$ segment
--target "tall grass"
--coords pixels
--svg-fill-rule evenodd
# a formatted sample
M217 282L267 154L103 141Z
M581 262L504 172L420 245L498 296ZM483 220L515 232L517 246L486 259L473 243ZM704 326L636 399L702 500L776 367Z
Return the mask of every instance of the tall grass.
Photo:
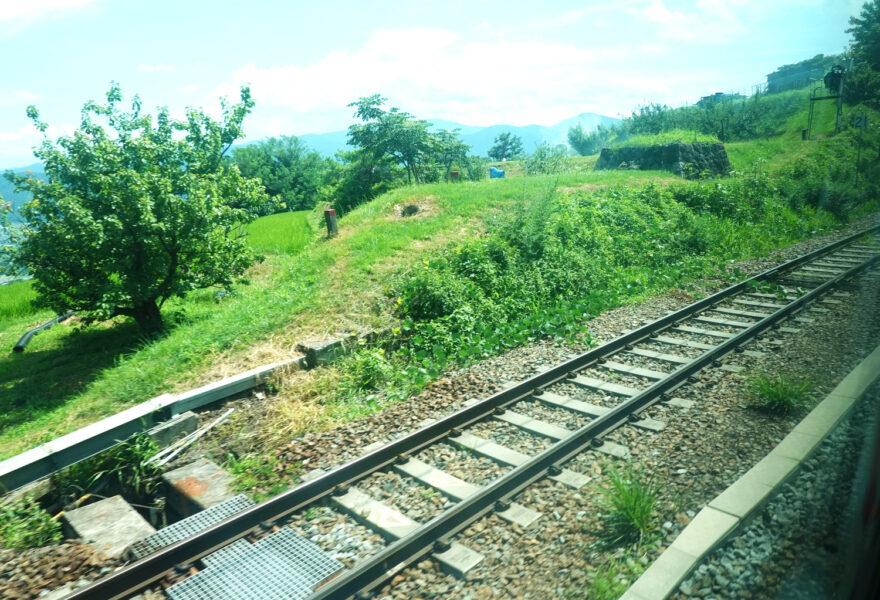
M4 285L0 285L0 321L15 318L27 316L38 311L32 306L32 301L37 297L33 290L31 281L18 281Z
M262 253L274 253L294 255L303 250L314 237L312 228L309 222L308 217L311 211L297 211L274 214L260 218L248 225L247 230L249 244L256 251Z

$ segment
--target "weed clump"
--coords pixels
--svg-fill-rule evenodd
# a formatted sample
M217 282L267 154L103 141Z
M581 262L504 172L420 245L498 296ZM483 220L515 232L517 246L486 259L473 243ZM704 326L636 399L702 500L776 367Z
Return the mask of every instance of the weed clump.
M756 408L772 414L785 415L803 405L809 397L812 385L808 380L783 374L771 375L762 373L752 377L748 384L751 405Z
M608 529L606 540L610 543L643 543L657 528L656 506L660 492L658 484L642 470L637 470L630 464L621 470L609 463L603 470L607 476L609 487L601 489L602 498L599 503L605 511L605 522Z
M41 546L57 542L62 539L61 524L52 518L32 497L28 496L18 501L0 504L0 538L4 548L21 549Z

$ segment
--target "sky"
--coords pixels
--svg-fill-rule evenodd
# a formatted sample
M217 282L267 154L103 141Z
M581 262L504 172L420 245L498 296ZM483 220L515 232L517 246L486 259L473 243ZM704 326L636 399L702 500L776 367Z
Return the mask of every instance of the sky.
M424 119L445 119L469 125L550 125L585 112L621 117L649 101L678 107L720 90L748 93L778 66L846 49L848 18L857 14L864 0L543 0L349 1L185 0L0 0L0 168L24 166L36 162L31 149L43 139L25 115L27 105L37 105L51 140L70 133L78 125L82 106L89 100L102 100L112 80L119 83L127 100L138 93L146 110L165 105L177 117L193 106L219 116L220 96L236 100L241 85L250 85L257 105L244 122L247 139L343 130L353 122L351 102L379 92L393 105Z

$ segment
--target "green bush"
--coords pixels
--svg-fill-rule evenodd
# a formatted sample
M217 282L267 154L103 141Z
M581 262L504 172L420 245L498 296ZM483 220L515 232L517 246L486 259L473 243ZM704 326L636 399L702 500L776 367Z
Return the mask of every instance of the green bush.
M62 537L61 524L55 520L30 496L16 502L0 504L0 537L5 548L22 549L46 545L60 541Z
M545 143L538 146L533 154L529 155L525 160L525 170L528 175L545 175L562 173L567 169L568 157L567 151L561 147L553 147Z

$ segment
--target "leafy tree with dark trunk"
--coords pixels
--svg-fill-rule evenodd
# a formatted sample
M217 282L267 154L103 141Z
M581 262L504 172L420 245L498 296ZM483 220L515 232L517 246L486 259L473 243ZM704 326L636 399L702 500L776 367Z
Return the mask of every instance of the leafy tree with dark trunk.
M524 153L522 138L509 132L504 132L495 137L493 145L488 152L488 156L495 161L500 161L505 159L512 160L521 157Z
M151 334L163 329L161 308L169 298L211 286L231 287L233 279L251 265L254 259L245 242L242 225L254 219L252 208L267 201L260 182L242 177L237 167L224 164L223 155L242 134L241 123L254 105L248 88L241 88L241 103L230 105L223 101L223 119L218 123L199 110L189 109L184 120L171 119L167 108L160 108L155 118L141 113L141 101L135 96L129 113L119 107L122 97L118 84L111 85L105 106L90 101L83 107L81 124L74 133L53 143L46 136L34 154L45 163L45 180L5 173L19 190L28 190L34 198L22 210L27 224L13 231L12 257L15 265L33 273L38 305L61 313L75 309L88 321L108 319L121 314L133 318L144 333ZM44 136L47 129L34 106L27 113Z
M470 146L465 143L460 137L460 129L457 128L452 130L441 130L436 135L436 146L435 161L444 169L444 178L449 181L452 165L458 163L465 163Z

